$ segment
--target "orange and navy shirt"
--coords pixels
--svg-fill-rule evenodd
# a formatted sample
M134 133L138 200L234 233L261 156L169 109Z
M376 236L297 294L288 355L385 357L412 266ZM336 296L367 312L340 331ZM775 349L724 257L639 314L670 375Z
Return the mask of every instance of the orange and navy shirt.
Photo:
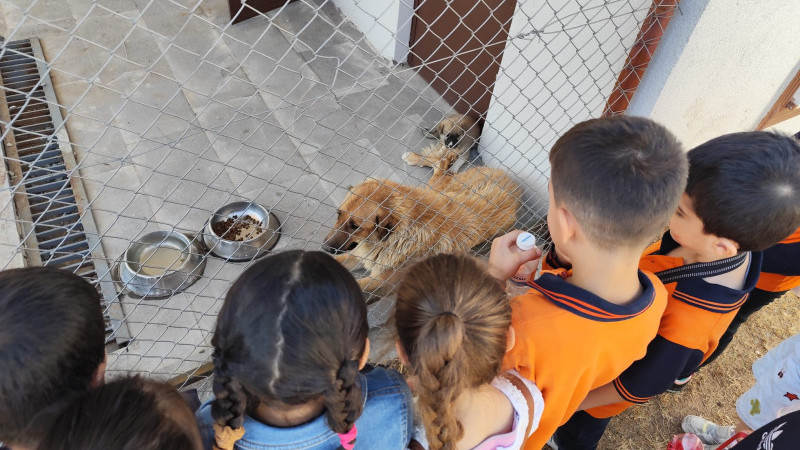
M719 341L750 292L754 288L759 275L762 257L761 252L751 252L749 266L743 289L734 289L705 281L700 275L669 282L665 274L673 274L685 267L684 272L702 273L704 264L685 265L683 259L666 255L679 246L667 231L661 240L647 249L640 260L640 269L653 272L664 280L669 297L666 309L660 323L658 334L648 347L645 357L635 362L613 381L614 386L625 402L589 409L588 413L597 418L604 418L616 415L635 403L644 403L651 397L665 391L677 379L686 377L693 373L717 347Z
M800 286L800 227L792 235L775 245L763 251L762 272L756 288L761 290L775 292L784 292Z
M546 405L539 426L526 443L525 448L540 450L555 430L569 419L589 391L610 382L634 361L644 356L647 345L655 336L661 316L666 305L666 291L654 275L639 271L638 277L642 287L642 294L628 305L622 306L611 303L568 282L571 272L564 269L545 271L537 280L529 282L530 290L526 294L512 298L512 324L516 333L515 345L507 354L503 364L505 369L516 369L519 373L535 382L541 390Z

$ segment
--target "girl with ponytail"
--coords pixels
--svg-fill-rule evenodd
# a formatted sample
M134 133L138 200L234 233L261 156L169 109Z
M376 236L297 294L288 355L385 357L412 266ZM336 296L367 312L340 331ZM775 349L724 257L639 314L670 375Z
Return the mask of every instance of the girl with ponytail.
M408 267L398 287L394 319L397 336L396 348L401 361L409 368L422 426L415 430L415 441L411 448L446 449L519 449L536 428L544 406L541 394L535 384L513 371L499 373L504 353L514 344L510 305L503 288L473 258L463 255L437 255Z
M247 449L404 449L410 440L413 422L410 392L399 373L381 368L364 369L369 352L367 312L360 288L350 272L325 253L295 250L271 255L255 263L242 274L232 286L219 313L212 344L214 348L214 399L201 406L197 414L206 449L218 450Z

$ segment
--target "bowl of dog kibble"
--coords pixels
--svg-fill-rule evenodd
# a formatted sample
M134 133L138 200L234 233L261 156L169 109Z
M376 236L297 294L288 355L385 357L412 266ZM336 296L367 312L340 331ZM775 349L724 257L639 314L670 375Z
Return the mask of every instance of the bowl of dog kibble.
M247 201L241 201L228 204L220 208L214 213L205 226L203 234L203 243L213 255L231 261L248 261L261 256L274 247L279 238L280 224L276 216L261 205Z

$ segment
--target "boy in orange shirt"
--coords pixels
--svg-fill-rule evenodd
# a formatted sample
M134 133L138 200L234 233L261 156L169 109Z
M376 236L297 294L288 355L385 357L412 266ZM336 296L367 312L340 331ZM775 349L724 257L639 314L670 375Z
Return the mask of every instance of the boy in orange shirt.
M670 295L656 338L650 343L645 357L635 362L611 383L591 392L581 406L584 411L575 414L566 425L558 430L555 440L561 450L595 448L610 419L635 403L642 403L668 389L680 389L703 362L714 352L721 337L756 285L761 270L762 252L792 232L800 222L800 145L790 137L764 132L745 132L725 135L708 141L689 152L689 174L687 188L670 223L670 230L642 256L639 268L653 272L664 284Z
M637 269L641 253L664 229L677 205L686 182L687 168L686 156L672 134L663 127L645 118L619 116L582 122L566 132L555 144L550 153L551 173L548 226L559 257L572 263L572 270L545 271L536 281L531 281L528 293L512 299L512 324L516 337L514 346L505 357L504 368L516 370L536 383L544 396L545 408L538 428L527 442L525 448L539 450L560 425L567 421L590 390L610 382L634 361L642 357L655 334L666 303L666 291L656 277ZM489 271L499 280L509 279L525 261L538 257L538 251L517 252L513 245L519 230L494 240L490 256Z
M743 323L754 313L791 290L796 290L800 285L800 227L789 236L782 240L777 244L763 251L762 271L756 287L750 294L746 303L742 306L725 333L720 339L719 345L713 354L704 362L703 366L710 364L722 353L732 340L739 327ZM800 143L800 131L792 137ZM799 296L800 291L795 291Z
M800 287L800 227L794 233L775 245L763 251L763 257L760 276L755 288L750 294L746 302L739 310L727 330L720 339L718 347L714 352L703 364L703 367L713 362L718 356L722 354L732 340L740 326L753 314L791 290Z

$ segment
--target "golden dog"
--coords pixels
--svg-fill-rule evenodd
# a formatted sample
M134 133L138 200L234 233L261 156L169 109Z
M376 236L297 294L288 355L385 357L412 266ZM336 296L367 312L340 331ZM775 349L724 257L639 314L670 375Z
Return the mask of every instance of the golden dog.
M426 131L426 137L439 140L436 144L432 144L420 153L414 152L407 152L402 155L402 159L409 165L436 167L443 158L451 152L455 152L462 160L466 160L470 150L475 144L480 135L480 131L475 121L467 115L452 115L443 119L433 129Z
M511 228L515 223L521 189L503 170L484 167L475 167L455 175L446 172L446 168L457 158L457 154L451 153L439 162L427 186L407 186L388 180L369 179L350 189L339 209L335 226L325 239L324 248L335 255L336 259L351 271L360 266L368 271L368 275L358 281L364 291L382 296L392 291L395 272L406 263L429 255L467 250Z

